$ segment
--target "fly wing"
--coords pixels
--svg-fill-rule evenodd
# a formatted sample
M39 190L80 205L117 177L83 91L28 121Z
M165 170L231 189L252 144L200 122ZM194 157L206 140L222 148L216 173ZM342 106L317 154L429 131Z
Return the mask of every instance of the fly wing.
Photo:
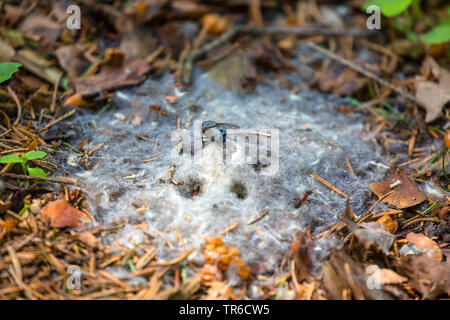
M225 129L239 129L240 127L236 125L228 123L216 123L216 127L221 127Z

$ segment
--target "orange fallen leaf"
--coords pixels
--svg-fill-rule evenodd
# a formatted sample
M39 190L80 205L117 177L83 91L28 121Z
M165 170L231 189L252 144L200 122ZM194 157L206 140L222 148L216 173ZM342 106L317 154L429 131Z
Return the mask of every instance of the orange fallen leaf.
M84 106L88 105L88 102L84 100L81 94L77 93L68 98L64 103L64 106L70 106L68 105L76 106L81 107L79 106Z
M83 212L70 206L65 200L56 200L58 201L49 202L40 212L39 217L44 221L49 219L51 227L59 228L78 227L80 223L80 218L87 216Z
M398 228L398 224L397 220L393 219L390 215L384 215L376 221L378 223L382 225L386 231L394 235Z
M212 34L218 35L221 34L227 30L229 25L229 21L227 17L223 17L217 14L206 14L202 19L203 26Z
M177 97L175 96L165 96L166 101L167 99L172 105L177 99Z
M404 171L397 169L391 169L388 174L388 180L372 183L370 186L371 191L375 193L380 198L394 190L396 191L383 199L382 201L386 202L399 208L407 208L418 204L426 200L426 196L422 192L414 181L410 179ZM391 188L391 186L395 186L395 188ZM399 185L397 181L401 182Z
M417 247L423 252L423 255L427 256L432 259L439 262L441 261L443 256L441 250L437 244L431 239L422 234L411 232L406 236L406 240L412 243Z
M0 241L11 232L11 231L15 226L17 223L14 219L8 218L5 222L1 223L0 224Z
M450 130L447 130L446 134L444 138L444 142L446 147L446 149L450 149Z

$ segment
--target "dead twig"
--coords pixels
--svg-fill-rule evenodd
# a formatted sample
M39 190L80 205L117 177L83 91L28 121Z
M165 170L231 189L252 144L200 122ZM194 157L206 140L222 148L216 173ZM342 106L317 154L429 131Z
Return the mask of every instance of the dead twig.
M10 173L0 172L0 175L3 176L11 178L15 178L19 179L26 180L40 181L57 183L74 185L77 183L74 181L69 180L54 178L50 178L38 177L23 175Z
M54 120L49 123L43 128L39 129L40 132L48 130L50 127L63 120L73 115L76 111L76 109L72 109L72 110L60 117Z
M17 107L17 114L16 121L15 119L14 125L17 125L19 122L21 118L22 112L22 107L20 101L14 91L9 86L7 87L8 91L13 98L14 101Z
M266 216L269 212L270 211L265 211L265 212L255 219L249 222L247 225L251 225L257 222Z
M348 199L350 196L336 187L331 184L324 179L320 177L320 176L313 172L310 174L312 174L314 178L323 184L328 188L337 193L343 197Z
M143 163L151 162L159 159L165 156L165 154L161 154L161 155L156 156L152 158L140 161Z

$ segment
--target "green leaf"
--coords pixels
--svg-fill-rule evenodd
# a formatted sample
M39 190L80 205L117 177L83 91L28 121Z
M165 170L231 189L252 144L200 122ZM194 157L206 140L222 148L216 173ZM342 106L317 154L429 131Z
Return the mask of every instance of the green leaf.
M430 31L424 35L423 39L425 43L432 44L436 44L445 43L450 41L450 24L441 24Z
M46 156L46 152L40 151L30 151L21 157L27 161L31 160L40 159Z
M19 157L14 155L6 155L0 158L0 163L21 163L22 161L23 160Z
M13 73L15 73L18 69L18 68L22 66L20 63L8 62L2 62L4 63L0 63L0 83L10 79Z
M28 168L28 172L30 176L35 177L39 177L46 178L48 177L46 173L40 168Z
M371 5L375 5L379 6L383 15L387 17L393 17L402 13L409 7L412 1L413 0L371 0L363 6L363 10L366 11L367 7Z

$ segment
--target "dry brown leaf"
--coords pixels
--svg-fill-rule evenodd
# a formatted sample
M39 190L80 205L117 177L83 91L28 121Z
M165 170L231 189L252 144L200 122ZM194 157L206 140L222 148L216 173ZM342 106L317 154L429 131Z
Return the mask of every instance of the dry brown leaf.
M243 50L236 50L234 53L215 63L209 71L209 75L215 80L230 89L238 89L247 88L252 89L252 85L256 77L256 70L253 62Z
M381 217L376 221L376 222L382 225L386 231L394 235L398 228L398 224L397 220L394 219L390 216L392 215L385 215Z
M418 76L415 78L416 96L418 102L426 111L426 115L425 122L431 122L437 119L441 115L443 107L450 101L450 72L441 67L429 56L425 61L422 67L422 74L426 77ZM430 81L429 78L438 80L436 81Z
M91 232L87 231L84 231L79 234L78 235L79 240L86 244L88 246L92 248L101 248L102 245L101 244L97 237L94 236Z
M418 204L426 200L426 196L422 192L414 181L410 179L404 171L397 169L391 169L388 174L388 180L372 183L370 186L371 191L375 193L379 198L394 190L396 191L384 198L382 201L386 202L399 208L407 208ZM397 181L402 182L394 188L390 188Z
M19 29L23 32L26 33L41 37L44 39L45 43L51 43L57 40L62 30L62 26L57 23L53 21L48 17L39 15L29 15L21 25Z
M407 240L415 245L422 251L423 255L424 255L436 261L441 261L443 256L441 250L437 244L431 239L422 234L411 232L406 236L406 240Z
M298 232L300 239L299 241L291 241L291 254L293 257L295 262L297 274L299 281L306 280L309 278L309 272L313 263L312 260L312 247L313 243L310 232L310 227L308 227L305 232Z
M65 200L56 200L58 201L49 202L40 212L39 217L45 221L49 219L51 227L59 228L78 227L80 223L80 218L87 216L83 212L70 206Z
M6 62L11 61L11 60L15 54L15 51L13 47L5 41L1 40L0 41L0 62Z
M3 24L10 26L12 26L16 24L21 19L25 12L25 9L20 7L11 5L10 4L6 4L5 3L4 8L5 13L2 19L3 20Z
M56 49L55 54L61 67L68 73L69 78L74 79L72 78L79 77L89 66L89 62L82 58L82 50L76 45L66 45L68 46L63 46Z
M434 59L428 56L429 57L426 57L422 64L420 71L422 76L428 79L429 80L434 80L439 78L441 68L440 67Z
M137 84L145 80L146 78L146 74L150 69L150 67L145 59L138 58L129 61L129 62L119 67L113 67L107 66L102 69L100 73L84 78L79 78L74 80L74 84L77 92L83 96L94 96L103 92Z
M425 256L409 256L405 259L397 260L396 265L401 272L406 274L409 278L409 282L414 289L421 293L424 299L434 299L442 295L450 296L450 267L449 262L438 262Z
M367 83L367 79L360 77L356 72L349 68L337 64L333 64L325 70L319 81L319 87L321 91L328 92L332 92L337 95L351 95L359 90Z
M395 237L386 231L382 225L376 222L364 222L358 225L354 222L352 217L354 215L349 205L349 199L347 200L346 208L343 214L342 219L347 226L358 240L363 246L367 251L373 246L381 250L387 255Z

